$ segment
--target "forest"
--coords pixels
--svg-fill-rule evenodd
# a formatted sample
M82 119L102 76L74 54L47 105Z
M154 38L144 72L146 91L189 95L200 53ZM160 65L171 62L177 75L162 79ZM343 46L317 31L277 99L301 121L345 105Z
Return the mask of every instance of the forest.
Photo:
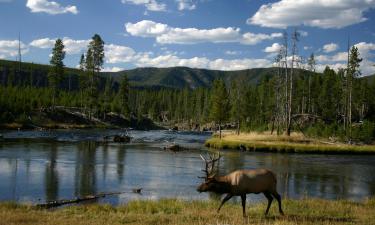
M105 119L109 113L115 113L126 118L148 118L157 123L171 127L181 124L185 124L186 129L203 130L203 129L232 128L241 131L269 131L288 134L292 131L303 132L307 136L331 138L347 142L371 143L375 137L375 78L361 76L359 64L361 60L357 47L352 47L348 53L348 67L336 71L328 67L321 73L315 72L315 61L313 53L303 67L293 52L293 47L297 40L296 35L291 50L282 49L275 60L275 66L267 70L269 75L260 77L255 82L251 82L245 73L226 77L225 73L219 76L206 78L212 83L194 87L143 87L129 79L126 73L114 74L101 72L104 56L103 41L99 35L94 35L86 53L82 55L79 69L66 68L63 62L65 55L63 43L58 39L53 50L50 65L43 65L0 60L0 123L24 122L30 119L30 115L43 109L55 110L57 106L76 107L89 118Z

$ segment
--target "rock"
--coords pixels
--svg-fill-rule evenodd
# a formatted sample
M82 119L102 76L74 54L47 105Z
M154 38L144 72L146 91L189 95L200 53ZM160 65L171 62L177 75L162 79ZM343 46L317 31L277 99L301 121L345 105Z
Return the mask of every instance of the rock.
M174 144L164 147L165 150L175 151L179 151L182 150L181 146L180 146L177 144Z
M141 194L142 188L135 188L133 189L132 190L133 193Z
M125 135L116 135L113 137L113 141L115 142L122 143L129 143L131 139L129 136Z

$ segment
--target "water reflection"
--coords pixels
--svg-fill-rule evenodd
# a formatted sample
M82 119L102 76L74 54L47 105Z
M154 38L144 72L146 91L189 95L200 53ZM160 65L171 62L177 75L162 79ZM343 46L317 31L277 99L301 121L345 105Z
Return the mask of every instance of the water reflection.
M126 202L132 199L144 198L151 199L166 197L190 199L196 199L217 198L217 196L206 194L198 194L195 189L202 180L196 177L203 175L201 171L203 163L198 154L206 154L200 150L177 153L172 153L164 151L153 142L138 144L126 145L108 144L104 145L94 141L63 142L51 141L25 141L3 142L0 146L0 200L30 201L34 202L50 200L95 194L99 192L120 191L129 191L136 187L142 187L144 192L142 196L135 195L130 193L99 200L114 204ZM375 195L375 156L315 155L283 154L248 153L225 151L219 165L219 174L225 174L237 169L268 168L274 171L277 175L279 192L284 196L294 198L306 196L334 199L338 198L358 200ZM184 139L184 135L179 135L177 140L188 143L193 141L191 134ZM250 195L251 200L264 200L263 196ZM162 141L164 133L159 133L157 139ZM144 133L139 133L140 137L149 137ZM205 138L199 137L195 145ZM168 140L177 136L173 134Z
M48 154L48 162L46 163L45 170L45 186L46 200L48 201L52 201L58 199L59 181L58 172L56 167L57 161L57 150L58 152L57 146L58 148L57 143L51 143L51 148Z
M97 143L92 141L85 142L80 142L77 146L76 157L75 162L75 196L82 196L96 194L96 153Z

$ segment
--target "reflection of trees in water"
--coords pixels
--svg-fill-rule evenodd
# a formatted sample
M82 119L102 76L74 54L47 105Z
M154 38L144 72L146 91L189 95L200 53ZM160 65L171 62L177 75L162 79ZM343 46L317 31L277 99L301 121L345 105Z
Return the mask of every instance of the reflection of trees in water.
M106 180L108 164L109 163L108 160L108 144L107 146L106 144L102 146L102 162L103 160L102 171L104 183Z
M45 174L45 187L46 201L52 201L57 199L58 197L59 185L59 181L58 172L56 166L58 147L56 142L52 143L51 143L48 157L48 162L46 163Z
M350 187L353 185L349 178L353 177L352 173L354 169L351 165L340 165L339 167L336 161L334 165L321 163L321 161L313 156L303 155L305 156L297 156L286 154L274 154L271 156L263 158L268 162L264 163L277 174L278 180L278 186L285 197L295 195L293 196L312 195L322 197L328 197L334 195L337 197L345 197L351 195Z
M88 195L96 193L96 172L95 168L96 158L96 153L97 143L92 141L85 141L87 142L82 142L78 144L77 148L75 176L75 196L81 196Z
M283 195L283 197L291 197L302 196L306 194L312 196L330 198L343 198L352 197L358 195L370 195L375 193L375 182L363 182L367 180L371 181L371 177L375 177L375 173L371 174L367 172L358 164L354 162L347 164L339 164L340 156L337 156L337 162L334 156L331 156L333 161L326 160L323 156L297 155L291 154L279 154L245 153L231 152L224 155L221 161L221 169L220 174L224 174L236 169L247 168L269 168L276 174L278 182L278 189Z
M117 150L117 164L116 166L117 170L117 174L119 183L121 183L123 180L124 171L125 167L125 163L126 149L124 145L120 145L118 149Z

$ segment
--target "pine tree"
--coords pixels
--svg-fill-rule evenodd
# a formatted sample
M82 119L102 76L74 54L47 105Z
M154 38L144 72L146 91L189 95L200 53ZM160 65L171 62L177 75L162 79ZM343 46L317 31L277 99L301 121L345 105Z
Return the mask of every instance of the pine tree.
M224 81L220 79L214 81L211 96L211 117L214 122L218 124L219 130L219 136L221 140L222 134L221 129L222 123L226 122L229 116L229 113L230 107L228 94Z
M130 115L129 100L129 92L130 88L128 79L127 75L123 75L121 79L120 85L119 94L121 101L121 112L124 116L128 117Z
M64 45L61 39L57 39L55 43L55 45L52 51L52 56L50 62L52 66L48 76L49 80L49 84L52 90L52 106L55 107L55 102L58 94L58 90L61 80L62 82L64 71L64 65L63 61L65 57Z
M97 108L97 101L96 101L98 96L97 79L98 74L101 70L104 62L105 53L104 55L104 42L98 34L95 34L92 38L91 42L89 44L86 56L86 70L87 70L90 77L89 79L88 90L88 94L90 99L89 103L90 109L89 117L91 118L92 114L92 110Z
M353 46L350 51L348 63L347 74L347 80L348 86L347 84L348 92L348 114L347 119L348 117L349 135L349 142L351 138L352 124L352 106L353 98L352 100L353 94L353 83L355 82L355 78L357 78L361 73L359 67L360 67L360 63L362 60L362 58L360 58L360 54L357 47Z

